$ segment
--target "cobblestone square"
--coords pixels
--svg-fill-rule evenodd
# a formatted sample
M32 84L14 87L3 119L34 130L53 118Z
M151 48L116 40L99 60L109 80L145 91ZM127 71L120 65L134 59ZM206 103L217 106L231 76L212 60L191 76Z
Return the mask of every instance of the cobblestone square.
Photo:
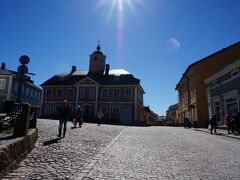
M69 121L66 137L54 142L57 134L58 122L54 120L38 119L39 137L36 146L26 159L21 162L18 168L4 178L5 179L239 179L240 175L240 145L239 140L223 136L206 133L180 127L144 127L105 125L98 126L94 124L85 123L82 128L70 129L72 125Z

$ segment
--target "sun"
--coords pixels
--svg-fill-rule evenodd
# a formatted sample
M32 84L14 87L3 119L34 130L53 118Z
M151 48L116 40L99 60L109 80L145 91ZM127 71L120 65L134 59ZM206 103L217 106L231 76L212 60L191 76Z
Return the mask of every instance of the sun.
M116 31L117 55L117 64L122 64L123 51L124 37L124 17L128 16L125 14L128 14L127 9L130 9L130 12L135 13L135 7L137 7L137 5L141 5L141 4L143 0L100 0L99 3L100 6L104 6L109 8L109 10L107 14L106 20L108 23L113 16L114 18L116 13L117 16L116 23L117 28Z

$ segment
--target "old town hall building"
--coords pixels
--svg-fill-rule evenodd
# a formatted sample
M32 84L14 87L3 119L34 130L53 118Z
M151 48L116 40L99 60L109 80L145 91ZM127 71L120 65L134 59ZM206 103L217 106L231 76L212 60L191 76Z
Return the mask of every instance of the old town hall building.
M73 111L78 105L82 106L84 112L88 117L87 121L94 121L97 115L99 108L102 108L104 116L104 122L109 123L132 124L143 124L143 97L144 91L140 84L140 80L136 78L130 73L123 69L117 69L111 70L109 64L106 64L106 57L102 52L98 44L97 50L90 55L89 70L85 71L76 70L76 66L72 66L72 70L70 72L56 75L46 81L41 85L44 91L43 106L43 117L52 117L56 116L58 108L61 106L62 101L66 99L69 103L69 104Z

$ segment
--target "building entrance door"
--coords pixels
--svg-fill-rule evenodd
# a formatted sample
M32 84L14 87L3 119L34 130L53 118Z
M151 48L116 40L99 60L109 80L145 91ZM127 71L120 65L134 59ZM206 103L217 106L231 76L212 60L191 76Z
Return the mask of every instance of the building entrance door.
M131 124L132 120L132 109L131 105L124 105L122 106L121 117L121 123L124 124Z

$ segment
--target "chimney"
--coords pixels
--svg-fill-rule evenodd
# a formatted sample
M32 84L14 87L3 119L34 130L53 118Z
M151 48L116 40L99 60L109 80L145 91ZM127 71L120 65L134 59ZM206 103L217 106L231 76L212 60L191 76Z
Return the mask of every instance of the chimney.
M106 76L108 76L109 75L110 65L108 64L106 64L105 75Z
M2 71L4 69L5 69L6 66L4 62L3 62L1 66Z
M76 66L72 66L71 73L70 74L74 73L76 70Z

